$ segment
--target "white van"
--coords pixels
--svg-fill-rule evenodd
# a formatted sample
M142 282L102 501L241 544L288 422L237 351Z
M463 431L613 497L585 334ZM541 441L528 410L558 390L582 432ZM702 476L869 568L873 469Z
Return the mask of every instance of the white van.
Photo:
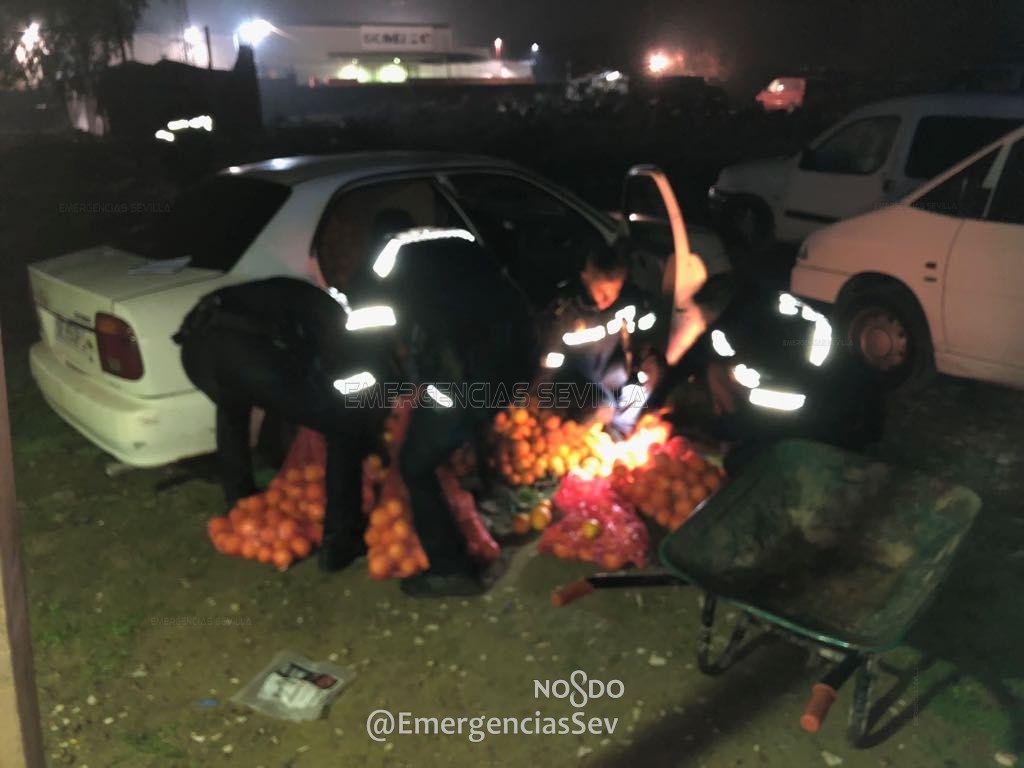
M923 381L932 370L1024 388L1024 128L1020 128L951 168L897 204L832 225L811 235L801 247L790 281L793 294L835 306L834 320L838 337L850 344L863 361L893 385Z
M898 200L954 163L1024 123L1024 95L951 93L900 98L875 103L856 110L816 139L798 155L729 166L722 170L715 185L709 191L710 211L724 232L745 245L758 245L775 240L795 244L820 227Z

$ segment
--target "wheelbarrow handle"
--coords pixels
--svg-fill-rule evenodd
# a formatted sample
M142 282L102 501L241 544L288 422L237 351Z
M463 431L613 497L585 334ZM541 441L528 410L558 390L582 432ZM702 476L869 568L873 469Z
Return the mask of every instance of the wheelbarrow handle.
M593 592L595 587L588 578L582 578L556 589L552 594L551 599L553 606L558 607L562 607Z
M819 682L813 687L811 696L800 719L800 725L807 733L817 733L826 718L829 711L837 696L837 691L828 684Z

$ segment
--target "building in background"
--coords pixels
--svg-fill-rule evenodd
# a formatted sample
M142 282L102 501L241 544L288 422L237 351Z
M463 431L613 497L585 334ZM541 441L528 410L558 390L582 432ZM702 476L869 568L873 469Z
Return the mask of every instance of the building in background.
M213 68L226 69L233 65L239 42L249 43L255 47L258 76L267 79L291 79L307 86L352 85L367 83L399 83L418 80L449 80L463 82L533 82L533 61L500 60L489 48L456 47L449 25L408 25L386 24L344 25L276 25L260 19L252 19L227 35L222 31L210 31L208 48L206 31L194 25L185 26L179 34L140 33L135 36L133 50L135 61L152 64L164 58L206 68L212 58Z

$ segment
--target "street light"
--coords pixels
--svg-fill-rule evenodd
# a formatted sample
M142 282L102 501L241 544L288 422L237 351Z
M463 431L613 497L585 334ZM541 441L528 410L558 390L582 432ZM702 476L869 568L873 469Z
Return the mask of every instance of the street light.
M539 53L540 52L540 48L539 44L535 42L531 46L530 51L535 55Z
M494 45L495 57L499 59L501 58L503 45L503 41L501 37L496 37L493 44Z
M253 18L245 21L240 24L236 31L236 37L239 43L245 45L255 48L275 30L274 26L268 21L262 18Z
M667 54L661 51L656 51L651 53L648 59L648 68L651 73L657 75L666 71L669 67L671 62Z

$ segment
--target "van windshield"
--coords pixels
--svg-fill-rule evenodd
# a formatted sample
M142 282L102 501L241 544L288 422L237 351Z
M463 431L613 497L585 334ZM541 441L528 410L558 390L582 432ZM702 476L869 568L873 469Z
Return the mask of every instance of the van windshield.
M230 270L288 198L290 187L274 182L249 177L217 175L187 190L176 199L168 213L157 216L151 223L116 240L114 245L151 259L171 259L188 256L193 267L223 271Z
M1024 120L1017 118L1002 118L955 116L930 116L920 119L908 156L905 171L907 177L917 179L930 179L1021 125Z

